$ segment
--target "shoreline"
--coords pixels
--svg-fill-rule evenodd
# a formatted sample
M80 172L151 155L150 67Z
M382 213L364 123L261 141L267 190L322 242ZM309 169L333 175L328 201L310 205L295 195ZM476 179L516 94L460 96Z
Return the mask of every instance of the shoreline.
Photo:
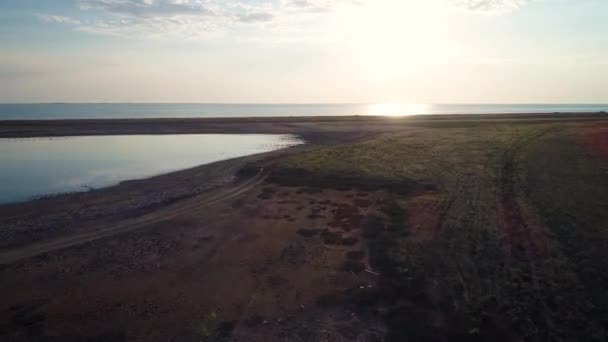
M94 135L165 134L308 134L311 139L318 132L334 131L360 131L364 124L367 131L383 132L396 130L404 126L437 123L481 121L486 122L516 121L535 122L544 122L548 120L563 121L579 121L608 120L608 114L599 112L590 113L541 113L519 114L467 114L392 116L303 116L279 117L209 118L94 119L36 120L0 120L0 138L46 137Z
M313 132L304 131L299 133L290 133L300 138L305 143L286 148L218 161L138 179L128 179L113 185L82 191L65 192L32 198L24 201L4 203L0 204L0 250L0 266L5 253L9 255L18 250L47 241L59 240L65 236L77 236L84 232L93 233L104 224L113 225L134 218L143 217L158 210L173 206L179 207L188 200L213 196L246 181L246 176L239 175L240 171L248 165L264 165L284 156L313 150L325 146L358 140L371 135L367 133L361 134L349 132L329 134L321 139ZM39 137L58 137L81 136L80 135L44 136ZM72 223L77 216L78 225Z
M49 173L45 169L55 167L57 158L64 164L63 170L71 175L76 181L66 182L66 175L57 175L51 169L50 176L35 187L21 186L6 189L4 196L0 196L0 206L23 203L77 193L84 193L116 186L124 182L139 181L170 174L220 162L268 153L308 143L299 136L291 134L281 135L225 135L212 134L208 135L192 135L197 138L170 151L153 150L149 147L157 145L157 140L168 136L172 141L189 135L136 135L132 136L108 135L6 138L4 149L8 154L10 160L14 160L9 156L24 154L21 152L40 148L44 150L46 145L65 140L73 141L49 152L57 154L41 165L35 163L44 153L38 153L20 158L17 163L9 162L8 168L2 178L8 181L12 179L18 184L28 184L34 178L16 179L12 176L20 174L25 166L34 170L40 170L40 177L45 178ZM117 155L115 150L98 150L99 140L103 143L110 140L119 147L128 149L134 138L144 138L135 143L140 145L141 149L129 156L129 162L123 159L117 161L106 157ZM222 137L234 137L240 142L242 137L252 137L237 144L246 150L222 149L214 153L214 148L205 145L220 145L217 141L224 141ZM190 149L194 154L191 158L177 162L174 156ZM146 164L145 160L138 160L137 154L147 150L154 165ZM71 154L83 144L87 147L75 158L69 157L69 161L62 158ZM96 160L98 164L94 167L82 167L81 163ZM169 163L157 161L159 155L165 155L172 159ZM104 170L107 164L117 169ZM101 158L106 158L102 164L97 157L99 153ZM124 158L125 151L118 154ZM89 176L90 172L100 177ZM62 185L56 186L49 185L58 183ZM16 166L22 164L21 168Z
M166 176L168 177L175 174L214 165L217 164L233 162L242 159L258 159L255 157L260 157L277 152L285 152L286 150L300 146L299 144L294 146L290 146L275 150L266 152L262 152L236 157L209 162L196 165L184 168L171 170L146 176L142 176L138 178L132 178L126 179L109 184L95 187L94 186L84 185L81 186L82 190L76 190L50 193L35 195L26 199L8 202L0 202L0 207L23 204L35 201L52 200L59 197L95 192L106 189L117 187L127 183L144 183L147 181L160 177ZM64 138L62 137L47 137L50 138ZM65 136L66 139L72 136ZM37 137L41 139L46 137ZM305 141L301 146L306 144ZM23 139L21 138L13 138L16 139Z
M489 280L497 307L537 309L538 301L508 290L514 285L530 291L537 285L518 276L529 270L547 286L541 289L547 300L564 295L567 306L554 308L555 317L569 317L571 311L593 323L595 316L582 310L589 297L572 296L570 278L601 289L603 282L582 277L583 273L562 273L583 260L594 260L593 269L605 269L604 236L595 229L605 223L606 184L603 172L607 157L608 117L547 116L541 118L460 120L449 117L442 120L387 118L308 119L244 120L211 124L209 120L133 121L126 129L162 134L167 131L220 130L224 132L265 130L300 135L308 144L223 161L140 180L125 181L116 186L0 207L0 271L5 299L0 315L7 324L4 337L24 332L33 338L94 339L116 332L131 340L200 340L205 337L195 327L209 323L210 311L217 320L207 331L234 340L276 341L286 336L309 336L319 330L319 321L338 340L352 340L373 330L377 337L424 333L430 336L469 336L485 303L472 303L474 311L455 311L467 320L449 320L438 330L432 318L453 312L435 305L454 298L465 275L472 292L483 294ZM95 125L81 121L66 127L56 124L63 134L89 132L118 134L126 128L118 120ZM576 245L564 255L543 248L574 241L553 227L576 227ZM12 134L42 134L55 126L38 122L37 130L15 129ZM505 334L490 324L480 327L489 341ZM545 214L563 212L565 218L545 227ZM389 309L388 315L375 316L388 303L413 303ZM406 327L398 323L414 316L422 317ZM545 213L538 198L552 205ZM577 167L563 169L563 159ZM584 226L589 217L598 225ZM432 291L439 285L446 295ZM481 264L485 273L475 273Z
M491 125L518 122L525 123L570 122L574 121L582 123L608 121L608 116L595 113L582 114L479 115L441 115L398 117L363 117L359 116L337 117L224 118L220 119L130 119L88 120L20 121L0 121L0 138L55 137L139 134L153 135L172 134L292 134L302 139L305 144L274 151L219 161L139 179L126 180L114 185L89 190L55 194L30 199L25 201L0 204L0 224L4 229L0 231L0 252L55 237L72 234L91 229L90 225L97 220L111 224L131 217L144 215L199 195L221 190L234 183L240 170L252 163L267 165L284 156L336 145L365 140L378 135L394 133L407 128L436 126L455 127L473 122ZM78 228L72 221L79 221Z
M0 203L0 224L6 222L12 211L26 212L64 205L68 203L93 199L132 196L139 197L139 203L132 208L119 208L123 203L118 204L104 203L96 217L109 216L106 210L145 212L165 203L169 203L227 186L245 165L256 162L268 162L285 155L299 153L333 145L355 142L376 136L401 130L405 127L429 124L445 124L478 122L493 123L513 122L536 123L574 121L586 122L595 121L608 121L608 115L595 113L560 114L548 113L526 114L486 114L420 115L396 117L376 116L271 117L239 118L173 118L151 119L93 119L71 120L0 120L0 139L73 137L83 136L194 134L291 134L303 140L304 144L273 151L233 158L141 178L124 180L116 184L80 191L74 191L36 196L23 201ZM198 177L205 177L207 186L202 187L191 182ZM7 245L6 239L0 245L1 252ZM6 231L0 231L0 237L4 236ZM40 213L40 218L49 213ZM154 189L140 191L136 189Z
M249 180L238 174L246 165L312 149L314 145L307 143L277 150L228 159L142 178L125 180L113 185L91 189L87 191L76 191L45 195L18 202L0 203L0 243L0 256L14 249L63 236L91 230L106 223L113 223L142 216L163 208L175 205L180 206L183 202L196 197L213 196L237 184ZM37 234L23 233L21 227L35 228ZM73 214L77 214L80 227L72 226ZM41 225L37 230L35 225ZM95 222L101 219L101 223Z

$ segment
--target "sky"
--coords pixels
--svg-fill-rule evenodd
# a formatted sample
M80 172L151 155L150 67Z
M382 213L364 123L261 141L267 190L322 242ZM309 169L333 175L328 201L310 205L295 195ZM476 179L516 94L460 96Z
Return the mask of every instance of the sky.
M608 103L608 0L52 0L0 0L0 103L38 102L169 102L252 103L374 103L392 101L411 103Z

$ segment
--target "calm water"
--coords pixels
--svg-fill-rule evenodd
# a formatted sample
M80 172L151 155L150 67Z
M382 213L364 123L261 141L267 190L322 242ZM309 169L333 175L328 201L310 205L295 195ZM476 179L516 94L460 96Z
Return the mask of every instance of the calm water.
M474 104L452 104L418 105L388 103L388 104L271 104L118 104L0 104L0 120L61 119L118 118L200 117L258 117L281 116L318 116L370 115L449 114L512 113L593 112L608 111L608 104Z
M208 135L170 135L148 136L142 135L51 138L34 138L0 139L0 203L22 201L39 195L86 190L92 187L101 187L116 184L123 180L143 178L168 172L226 159L274 150L302 143L292 135Z

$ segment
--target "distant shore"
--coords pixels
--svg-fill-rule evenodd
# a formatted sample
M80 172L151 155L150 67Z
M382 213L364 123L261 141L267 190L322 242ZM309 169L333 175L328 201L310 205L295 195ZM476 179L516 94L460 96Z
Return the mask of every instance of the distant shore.
M311 139L315 133L331 131L338 132L358 131L379 132L391 131L403 126L442 122L483 121L510 121L545 122L549 120L608 120L608 114L604 112L594 112L592 113L541 113L519 114L470 114L391 116L320 116L298 117L261 117L239 118L176 118L132 119L32 120L0 120L0 138L39 137L97 135L152 134L227 134L231 133L252 134L309 134Z
M507 113L514 114L537 113L586 113L608 111L608 104L539 104L478 104L473 103L465 104L402 103L397 101L380 103L310 103L306 104L286 103L265 104L261 103L41 103L19 104L0 104L0 120L29 120L98 119L139 119L162 118L207 118L296 117L370 115L393 115L397 114L414 115L441 115L496 114Z

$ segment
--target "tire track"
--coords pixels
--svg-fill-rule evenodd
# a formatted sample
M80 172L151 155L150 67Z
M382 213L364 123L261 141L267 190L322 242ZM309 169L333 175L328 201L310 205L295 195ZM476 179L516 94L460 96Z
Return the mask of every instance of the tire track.
M168 220L177 217L186 213L214 205L235 197L247 191L261 183L266 179L267 175L262 168L253 178L225 191L207 198L195 198L188 201L189 203L180 202L151 213L135 218L120 222L110 227L100 227L93 231L55 239L39 242L20 248L0 252L0 264L8 264L44 253L66 248L101 239L128 232L142 228L156 222Z

